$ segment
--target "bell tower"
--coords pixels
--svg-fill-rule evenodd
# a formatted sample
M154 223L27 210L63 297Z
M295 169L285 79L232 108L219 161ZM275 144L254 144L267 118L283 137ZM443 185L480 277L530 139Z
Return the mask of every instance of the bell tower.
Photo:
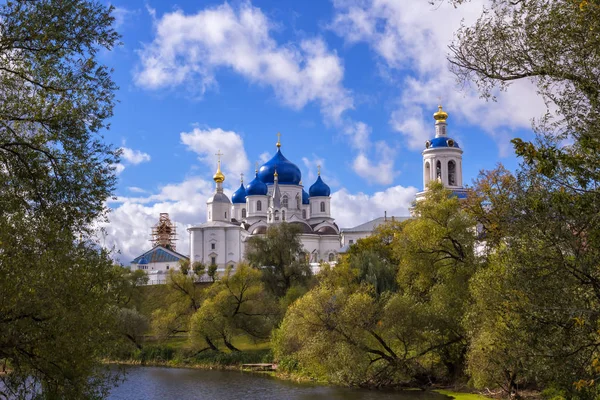
M463 187L462 168L462 157L463 151L455 140L449 137L447 131L447 124L448 114L440 104L438 110L433 116L435 121L435 137L429 140L425 144L425 148L422 153L423 157L423 191L417 194L417 200L422 199L427 190L427 186L432 180L436 180L440 182L447 188L457 193L461 193L465 192Z

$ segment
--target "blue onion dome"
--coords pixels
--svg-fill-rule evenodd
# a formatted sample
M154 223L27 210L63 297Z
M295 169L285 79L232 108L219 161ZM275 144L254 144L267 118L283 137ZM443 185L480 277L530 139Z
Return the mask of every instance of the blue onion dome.
M258 172L256 172L255 178L248 184L245 190L245 191L246 196L259 195L267 195L268 191L268 189L267 185L260 180L258 174Z
M330 196L330 189L328 185L324 183L319 173L319 175L316 181L309 189L309 196L311 197L324 196Z
M427 149L436 148L452 147L459 148L459 145L454 139L446 137L436 137L426 142L426 147Z
M246 196L247 194L242 181L240 186L233 194L232 199L232 203L236 204L237 203L246 203Z
M278 148L277 152L272 159L262 165L258 172L258 176L261 181L266 184L274 184L274 174L276 170L278 174L278 184L287 184L298 185L301 179L301 173L298 167L283 156L280 149L280 143L278 142Z
M303 205L307 205L310 204L309 198L309 194L303 189L302 190L302 203Z

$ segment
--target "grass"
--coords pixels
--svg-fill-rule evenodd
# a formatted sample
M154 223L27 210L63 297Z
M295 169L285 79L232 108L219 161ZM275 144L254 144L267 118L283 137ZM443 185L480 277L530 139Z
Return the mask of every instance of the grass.
M441 390L435 390L435 392L449 396L457 400L489 400L489 397L486 397L478 394L468 393L462 393L445 390L439 389Z

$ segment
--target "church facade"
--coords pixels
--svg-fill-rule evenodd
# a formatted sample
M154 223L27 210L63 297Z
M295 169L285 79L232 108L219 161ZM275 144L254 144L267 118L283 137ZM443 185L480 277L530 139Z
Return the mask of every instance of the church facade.
M223 192L223 182L225 178L221 170L220 159L213 179L216 185L215 192L207 201L206 223L188 228L190 236L190 261L217 265L219 270L223 270L228 266L233 266L244 258L246 243L249 237L266 233L270 225L286 222L299 228L306 258L312 263L318 263L322 261L336 262L340 246L340 231L331 214L330 205L330 189L320 176L320 169L316 180L307 191L302 183L300 169L283 155L279 139L276 153L273 158L255 170L255 178L245 186L242 181L230 200Z
M265 234L269 226L284 222L297 226L301 232L300 237L304 250L304 255L313 266L321 262L336 263L339 254L344 252L359 239L369 236L378 225L388 220L404 220L408 216L381 217L352 228L340 229L331 213L331 190L321 177L319 168L317 179L306 191L300 169L283 155L279 138L276 153L271 159L255 170L255 177L245 186L243 180L230 199L223 191L224 175L221 170L220 157L213 179L215 183L215 192L207 201L206 222L187 229L190 238L189 257L190 262L201 262L207 265L217 265L219 272L244 260L246 243L251 236ZM457 142L447 135L447 114L440 105L435 115L435 137L427 141L423 153L423 190L416 195L416 202L425 198L428 183L433 180L439 180L459 198L466 198L467 190L463 187L462 170L462 150ZM132 262L132 268L141 268L136 261Z

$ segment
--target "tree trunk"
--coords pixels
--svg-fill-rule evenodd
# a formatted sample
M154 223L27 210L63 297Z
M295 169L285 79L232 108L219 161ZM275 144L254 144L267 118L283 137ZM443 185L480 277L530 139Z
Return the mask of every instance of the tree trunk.
M240 352L240 350L238 349L230 343L227 339L225 335L223 335L224 344L225 344L227 348L233 352Z
M209 338L210 337L206 336L204 338L206 342L210 349L215 351L219 351L219 350L213 343Z

